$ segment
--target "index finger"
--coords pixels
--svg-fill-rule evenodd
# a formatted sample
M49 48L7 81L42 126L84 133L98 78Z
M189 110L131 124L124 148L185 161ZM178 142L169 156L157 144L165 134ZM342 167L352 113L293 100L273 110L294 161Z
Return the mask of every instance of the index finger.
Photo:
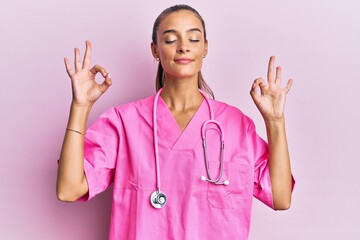
M94 75L95 75L99 72L101 73L103 77L106 77L107 73L107 72L104 68L99 65L95 65L94 67L90 69L90 72Z
M91 42L88 40L86 40L86 49L84 57L83 64L82 68L89 68L90 64L91 56L92 49Z

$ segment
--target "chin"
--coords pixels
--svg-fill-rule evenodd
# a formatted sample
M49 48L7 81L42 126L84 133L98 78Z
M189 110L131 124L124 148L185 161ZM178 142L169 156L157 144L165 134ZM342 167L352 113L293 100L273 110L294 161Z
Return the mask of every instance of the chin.
M179 78L190 78L197 77L198 73L194 74L178 74L174 75L174 77Z
M190 78L198 75L199 71L200 70L196 71L192 70L193 71L175 71L170 74L170 75L175 77L178 78Z

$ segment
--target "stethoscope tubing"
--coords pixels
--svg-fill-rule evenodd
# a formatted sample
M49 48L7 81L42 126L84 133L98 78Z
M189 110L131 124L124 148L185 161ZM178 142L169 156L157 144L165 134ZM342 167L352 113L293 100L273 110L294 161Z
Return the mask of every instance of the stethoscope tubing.
M206 95L203 91L199 89L199 91L203 96L208 106L209 111L210 119L204 122L201 127L201 135L203 144L205 163L206 168L207 178L203 176L200 178L204 181L207 181L213 184L220 185L229 185L229 181L227 180L220 182L222 177L223 172L224 160L224 133L223 128L219 122L214 119L214 115L211 103ZM159 153L158 145L157 122L157 109L158 99L163 89L161 88L155 96L153 107L153 130L154 146L154 150L156 166L156 187L157 189L150 197L151 204L156 208L162 208L166 203L166 197L165 193L161 192L161 183ZM220 147L221 154L220 159L220 165L219 176L215 179L212 178L210 174L209 164L207 151L206 140L206 128L208 124L212 124L216 125L219 131L221 136Z
M221 156L220 157L220 167L219 174L218 178L214 180L211 176L210 173L208 157L207 150L206 139L206 131L204 134L203 141L204 155L206 170L208 177L209 178L205 179L207 181L216 184L221 180L223 171L224 157L224 140L221 140L220 149ZM221 134L222 136L224 135L222 134ZM221 184L223 183L218 183Z
M153 110L153 125L154 143L155 156L156 168L156 186L159 192L160 192L161 183L160 176L159 154L158 145L157 123L157 105L159 96L163 89L161 88L157 93L155 96Z

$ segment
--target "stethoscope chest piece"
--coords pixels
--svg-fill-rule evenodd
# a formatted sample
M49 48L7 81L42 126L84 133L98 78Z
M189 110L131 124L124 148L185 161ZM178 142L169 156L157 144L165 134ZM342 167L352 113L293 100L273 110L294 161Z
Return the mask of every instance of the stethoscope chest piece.
M159 190L156 190L151 194L150 199L151 205L155 208L160 209L158 208L163 208L165 206L167 199L165 194Z

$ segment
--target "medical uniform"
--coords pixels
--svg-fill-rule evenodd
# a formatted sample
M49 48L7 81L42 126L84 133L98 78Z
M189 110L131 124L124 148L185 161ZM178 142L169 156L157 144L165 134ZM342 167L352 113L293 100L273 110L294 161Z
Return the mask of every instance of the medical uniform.
M98 118L87 131L85 136L84 167L90 192L79 201L87 201L103 191L112 183L114 184L110 229L110 239L168 239L194 240L213 239L247 239L248 235L253 195L273 209L271 186L268 165L268 145L256 134L253 122L238 109L215 100L210 100L216 120L221 123L224 130L225 140L224 165L222 180L229 180L229 186L217 185L201 180L201 176L207 176L200 130L203 122L209 119L209 108L204 100L184 131L180 130L172 114L160 96L157 105L157 127L161 184L161 190L167 194L167 202L163 209L155 209L150 203L150 196L156 189L156 170L154 150L153 113L154 96L110 109ZM210 172L214 179L218 177L220 162L220 136L218 130L210 125L207 130L207 147Z

